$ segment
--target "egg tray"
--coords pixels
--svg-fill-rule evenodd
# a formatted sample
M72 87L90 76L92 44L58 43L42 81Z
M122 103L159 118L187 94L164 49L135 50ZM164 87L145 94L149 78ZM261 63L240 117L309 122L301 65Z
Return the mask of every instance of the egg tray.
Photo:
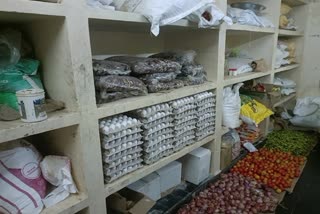
M142 123L138 120L134 118L128 117L125 115L121 116L112 117L111 119L102 119L99 126L100 128L100 133L104 134L105 135L110 136L111 134L118 133L124 130L131 129L138 127L141 127ZM132 120L130 124L129 119L125 121L119 120L121 122L113 121L113 119L117 119L117 117L126 117L131 119Z
M127 161L122 164L119 165L115 167L109 168L108 167L104 165L103 168L104 174L108 176L110 176L116 173L125 169L126 169L131 166L131 167L137 164L142 163L143 159L141 158L136 158L138 159L134 159L134 161L130 160L131 161Z
M188 135L178 139L175 139L174 144L173 142L173 146L176 146L189 140L197 138L196 137L194 133L192 135Z
M108 163L110 163L114 161L117 161L125 156L131 155L133 156L138 153L140 153L144 150L139 146L138 146L134 148L129 149L131 150L126 150L119 153L113 154L107 154L103 153L102 155L103 159L103 162Z
M143 156L146 157L150 157L157 156L157 155L162 153L163 152L173 148L173 144L172 146L173 141L172 140L169 144L169 142L166 144L160 145L158 149L154 149L153 151L146 152L148 151L143 150Z
M174 134L177 138L180 134L181 135L186 132L191 130L195 130L196 128L196 126L194 125L190 125L188 126L187 126L182 129L176 130L175 129Z
M117 139L113 141L109 142L102 141L101 143L102 147L103 148L108 150L121 145L123 144L127 144L134 141L138 140L139 142L142 138L142 135L139 133L135 133L137 134L130 135Z
M215 120L213 119L208 118L207 120L204 120L200 122L197 122L196 126L198 130L200 130L209 126L215 126Z
M173 117L171 116L166 116L168 117L164 117L158 120L156 120L152 122L148 123L144 123L142 126L142 127L144 130L153 128L163 123L170 123L174 121Z
M180 108L186 105L193 104L195 103L195 100L193 96L188 96L190 97L187 97L179 99L169 102L169 103L172 108L173 109L175 110Z
M155 121L159 120L163 118L166 118L173 114L173 112L172 111L168 111L166 112L157 112L153 115L147 118L141 119L139 120L144 124L151 123Z
M184 106L183 106L178 109L174 109L173 112L173 114L180 114L187 111L191 110L196 109L196 105L194 104L188 104Z
M147 164L148 165L152 164L156 162L165 157L172 155L174 152L174 150L172 149L168 149L170 150L165 151L160 154L156 155L158 156L153 157L147 156L149 157L144 157L144 159L143 163Z
M208 103L210 104L207 104L200 106L196 108L197 112L207 111L207 109L215 109L216 105L212 104Z
M172 107L167 103L162 103L164 104L159 104L152 106L136 110L129 112L129 114L142 119L144 118L148 118L152 116L158 112L164 111L165 112L170 111L170 112L172 111Z
M195 126L197 122L197 120L195 119L191 119L193 120L190 120L186 122L182 123L178 125L174 126L174 130L177 131L184 129L189 126Z
M199 116L198 118L197 116L197 121L200 122L209 118L214 119L216 115L214 112L208 112L204 113L204 114Z
M160 135L168 134L173 133L173 129L172 127L168 127L153 133L148 135L144 135L143 138L144 141L148 141L158 137Z
M171 128L175 126L174 125L172 122L169 122L165 123L159 124L159 126L144 130L142 133L143 136L145 136L153 134L158 132L162 130L167 128Z
M195 114L191 114L193 115L190 115L180 119L175 119L174 122L175 127L176 126L186 122L190 120L198 119L197 118Z
M216 94L215 93L206 91L207 92L202 92L195 95L194 94L194 98L196 102L200 102L200 101L212 98L216 98Z
M105 154L115 154L123 151L126 150L130 149L136 146L138 146L144 143L142 142L144 141L138 140L134 140L136 141L130 142L127 144L125 144L125 143L113 148L109 149L105 149L103 148Z
M156 139L149 141L144 141L143 146L144 148L148 147L152 147L152 146L160 144L164 142L164 141L167 142L167 140L174 138L174 137L173 133L171 133L164 135L160 136Z
M124 130L123 130L120 132L110 134L106 135L101 133L102 138L106 138L103 140L109 141L109 142L123 137L137 133L139 133L143 131L141 128L142 127L133 127L135 128L131 128Z
M126 155L125 155L121 157L120 158L113 161L109 161L108 159L104 159L104 155L103 158L103 162L105 166L110 167L118 166L118 165L123 163L127 161L129 161L133 159L138 158L142 156L142 153L141 152L137 152L132 154Z
M179 114L173 114L173 118L176 120L179 120L191 115L195 115L197 114L197 110L195 109L191 109L193 110L189 110Z
M167 148L167 147L171 148L174 141L173 138L171 138L169 139L163 140L163 141L157 144L151 145L144 145L143 148L143 152L146 153L150 153L158 151L166 150Z
M183 138L189 136L193 136L191 135L195 136L195 133L196 129L191 129L193 130L189 130L179 135L175 135L174 140L177 141L183 139Z
M195 139L191 139L187 141L185 141L185 142L180 144L175 147L174 146L174 151L177 152L186 147L195 143L196 142Z
M129 167L128 168L126 172L123 172L123 170L114 174L110 176L106 175L108 176L105 175L104 181L106 182L104 183L110 183L125 175L134 171L138 169L143 167L144 166L140 163L133 166Z

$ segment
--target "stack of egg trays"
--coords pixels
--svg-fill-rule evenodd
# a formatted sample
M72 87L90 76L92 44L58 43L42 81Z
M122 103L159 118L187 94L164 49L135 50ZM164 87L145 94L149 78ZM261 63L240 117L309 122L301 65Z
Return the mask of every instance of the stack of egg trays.
M142 123L138 120L134 118L123 115L114 116L100 120L100 128L101 142L103 161L103 167L105 178L105 183L109 183L141 167L142 167L142 149L141 145L143 144L142 137L142 129L141 127Z
M138 118L142 122L142 126L143 132L142 131L143 147L143 162L146 164L151 164L156 162L162 158L169 155L173 154L173 146L172 144L174 140L173 130L173 126L172 109L168 103L164 103L129 112L131 116Z
M174 130L175 140L173 145L174 147L174 151L176 152L180 150L186 146L189 145L193 144L195 141L195 133L196 125L197 119L196 121L197 116L195 100L193 96L189 96L191 97L187 97L172 101L170 104L171 105L173 109L174 123Z
M196 139L197 141L201 140L210 135L214 134L215 130L215 122L216 114L215 116L216 100L216 95L212 92L204 92L194 95L194 96L197 108Z

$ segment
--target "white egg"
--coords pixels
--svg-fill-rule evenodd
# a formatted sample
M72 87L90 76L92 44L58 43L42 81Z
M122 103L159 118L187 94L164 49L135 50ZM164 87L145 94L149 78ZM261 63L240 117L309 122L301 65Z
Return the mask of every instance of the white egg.
M132 119L133 124L137 124L138 122L138 120L134 118L133 121Z

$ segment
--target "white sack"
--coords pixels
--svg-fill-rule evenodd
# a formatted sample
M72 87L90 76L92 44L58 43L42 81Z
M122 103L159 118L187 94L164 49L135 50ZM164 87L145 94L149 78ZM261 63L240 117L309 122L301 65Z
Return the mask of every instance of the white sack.
M94 8L108 9L115 10L115 7L111 5L113 4L113 0L87 0L87 5L88 5Z
M223 95L223 125L229 128L236 128L240 126L242 122L238 119L240 118L241 100L239 92L240 87L244 84L242 83L238 83L234 88L228 87L224 88Z
M196 0L198 1L190 0L160 0L162 1L156 0L113 0L117 10L121 10L122 11L138 13L144 15L148 19L151 24L151 31L155 36L159 36L160 26L168 25L173 23L186 17L196 11L209 4L215 2L212 0Z

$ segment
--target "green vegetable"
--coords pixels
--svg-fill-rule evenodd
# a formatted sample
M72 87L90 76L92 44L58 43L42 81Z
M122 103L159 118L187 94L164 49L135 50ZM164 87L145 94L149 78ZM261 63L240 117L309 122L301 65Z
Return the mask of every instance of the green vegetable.
M290 130L283 130L279 131L275 131L271 133L267 136L267 142L265 146L265 147L273 149L277 149L281 151L287 152L291 152L294 155L299 155L306 156L317 142L317 135L315 134L305 132Z

